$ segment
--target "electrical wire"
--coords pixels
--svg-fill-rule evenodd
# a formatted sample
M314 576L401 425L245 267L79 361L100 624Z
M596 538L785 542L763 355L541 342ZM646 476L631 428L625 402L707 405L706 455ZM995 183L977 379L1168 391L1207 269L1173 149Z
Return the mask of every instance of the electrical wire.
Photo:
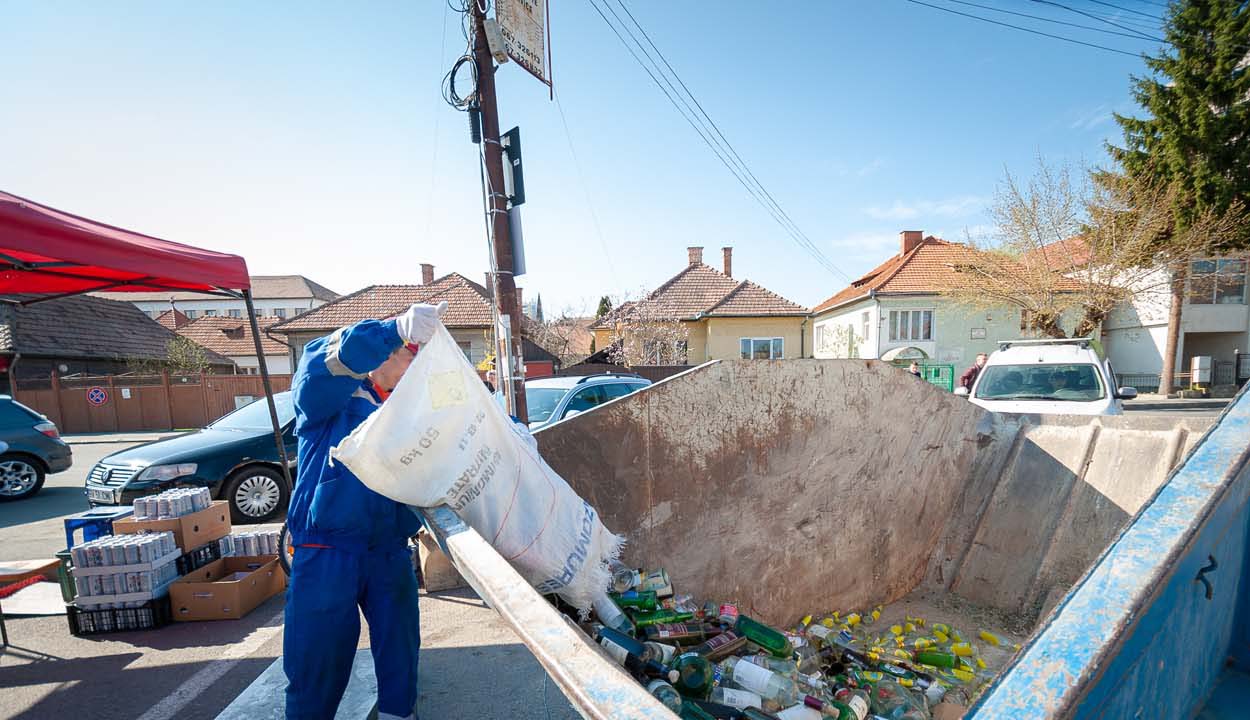
M1092 3L1112 8L1121 11L1145 17L1157 22L1161 22L1163 20L1158 16L1132 9L1123 7L1107 2L1100 0L1088 0Z
M556 106L560 117L570 154L573 160L597 237L615 287L620 287L620 281L600 224L593 200L590 195L590 186L583 172L581 164L573 143L567 120L562 105L559 92L553 89L553 94Z
M1158 42L1167 42L1162 38L1149 35L1136 29L1078 9L1063 4L1052 0L1031 0L1036 3L1060 8L1109 25L1124 30L1136 33L1142 38Z
M1085 30L1136 39L1140 39L1140 35L1101 28L1041 16L993 7L963 0L945 0L948 2L990 11L1007 14L1050 23L1072 27Z
M792 222L780 207L766 199L766 190L757 189L748 179L747 175L728 157L725 152L711 136L712 132L698 120L698 116L684 99L680 102L673 94L679 95L666 75L663 82L656 74L665 75L656 61L605 0L590 0L591 5L633 58L646 73L683 118L742 186L760 204L800 247L829 272L849 280L848 276L834 265ZM603 2L605 8L620 24L620 28L609 19L597 2ZM633 39L638 51L622 35L622 29ZM652 62L650 67L639 55L639 50Z
M616 1L637 28L691 101L723 145L740 167L786 222L788 231L799 236L801 240L795 238L808 252L820 258L824 257L816 245L798 226L755 175L688 87L636 19L622 0ZM826 268L839 275L849 282L852 279L828 261Z
M908 2L976 20L1070 43L1137 58L1140 54L1050 33L975 15L950 8L944 7L919 0L904 0Z

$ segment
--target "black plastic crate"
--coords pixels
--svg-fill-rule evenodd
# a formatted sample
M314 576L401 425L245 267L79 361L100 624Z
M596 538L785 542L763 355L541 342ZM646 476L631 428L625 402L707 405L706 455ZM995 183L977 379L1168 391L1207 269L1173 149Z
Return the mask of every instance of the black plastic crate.
M71 605L66 608L70 631L72 635L80 637L113 633L156 629L169 624L172 620L170 601L168 596L147 601L137 608L84 610Z
M194 549L184 554L175 560L178 576L184 576L216 560L221 558L220 545L220 540L216 540Z

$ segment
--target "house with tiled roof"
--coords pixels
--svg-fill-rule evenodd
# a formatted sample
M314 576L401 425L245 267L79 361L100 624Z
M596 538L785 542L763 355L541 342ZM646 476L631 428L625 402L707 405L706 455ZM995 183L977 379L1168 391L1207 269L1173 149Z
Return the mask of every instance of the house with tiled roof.
M454 271L436 279L433 265L422 263L422 283L418 285L373 285L343 296L303 314L270 326L269 333L286 339L292 367L296 367L306 343L361 320L395 317L415 303L436 304L445 300L449 307L442 321L469 361L477 365L493 353L493 301L488 273L485 278L487 284L480 284ZM523 344L528 377L537 377L550 374L559 367L559 360L527 339ZM523 300L522 288L517 288L518 300Z
M414 303L436 304L442 301L448 301L448 310L442 321L472 363L480 362L491 351L493 326L492 299L485 286L454 272L435 279L433 264L421 264L422 284L373 285L343 296L300 315L275 324L270 329L271 334L286 338L293 368L297 365L306 343L361 320L395 317Z
M10 379L47 383L54 372L61 376L80 374L95 375L117 374L135 371L136 366L156 365L169 361L169 342L178 337L173 331L157 323L130 304L87 295L79 295L18 305L7 302L0 303L0 365L11 372L0 373L0 386L7 386ZM234 373L235 365L229 358L206 348L205 355L211 373ZM13 296L5 299L19 300L24 298Z
M618 342L640 347L640 365L696 364L715 359L778 359L811 356L807 325L808 309L749 280L734 278L732 268L732 248L722 248L723 266L720 270L703 263L703 247L687 248L687 264L683 269L640 300L623 303L591 325L596 348L606 348ZM648 337L649 330L660 325L674 326L674 332Z
M250 277L254 304L258 316L289 318L338 298L339 294L301 275L254 275ZM94 292L95 296L132 303L150 317L156 319L170 310L175 310L191 320L206 316L245 317L246 311L243 299L189 291L115 292Z
M172 331L177 331L177 329L193 321L183 313L175 309L171 309L161 313L154 318L161 325Z
M943 294L955 284L956 267L969 260L971 251L967 246L924 235L923 231L902 231L898 252L812 309L815 358L859 358L893 360L917 360L961 366L971 363L977 353L994 351L997 340L1020 337L1025 324L1018 308L988 306L970 307L953 301Z
M205 316L179 324L177 333L218 354L230 358L238 367L241 374L259 374L259 367L250 322L245 318ZM289 348L282 342L267 333L268 329L281 320L275 317L260 317L257 322L261 332L261 344L268 371L273 374L286 374L291 372Z

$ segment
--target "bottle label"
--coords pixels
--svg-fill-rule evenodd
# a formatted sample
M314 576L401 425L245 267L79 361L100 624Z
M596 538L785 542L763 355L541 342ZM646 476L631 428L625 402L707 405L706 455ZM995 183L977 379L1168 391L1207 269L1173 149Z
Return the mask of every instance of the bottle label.
M809 627L808 632L812 635L818 638L823 642L827 640L828 636L834 631L821 625L816 625Z
M749 691L726 688L721 688L721 698L724 704L739 709L744 709L748 707L762 708L763 702L761 697L757 694Z
M619 664L624 665L628 654L627 649L610 640L608 637L602 637L600 643L614 660Z
M869 705L863 697L856 695L849 698L849 700L845 703L855 715L855 720L864 720L868 715L869 709Z
M743 687L754 692L762 694L767 692L769 682L773 674L769 669L745 661L738 661L734 667L733 680Z
M645 644L659 651L658 662L668 665L677 650L675 646L652 642L649 642Z

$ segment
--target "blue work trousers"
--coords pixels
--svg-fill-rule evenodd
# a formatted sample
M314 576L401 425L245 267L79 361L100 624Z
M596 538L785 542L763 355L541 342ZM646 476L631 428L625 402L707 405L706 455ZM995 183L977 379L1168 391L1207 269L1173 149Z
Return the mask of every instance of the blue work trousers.
M287 720L332 720L349 681L360 632L358 605L368 623L378 691L378 718L413 718L417 699L418 657L420 642L418 588L410 554L404 547L381 551L351 552L330 548L300 546L294 553L285 609L284 668L287 677L286 710Z

